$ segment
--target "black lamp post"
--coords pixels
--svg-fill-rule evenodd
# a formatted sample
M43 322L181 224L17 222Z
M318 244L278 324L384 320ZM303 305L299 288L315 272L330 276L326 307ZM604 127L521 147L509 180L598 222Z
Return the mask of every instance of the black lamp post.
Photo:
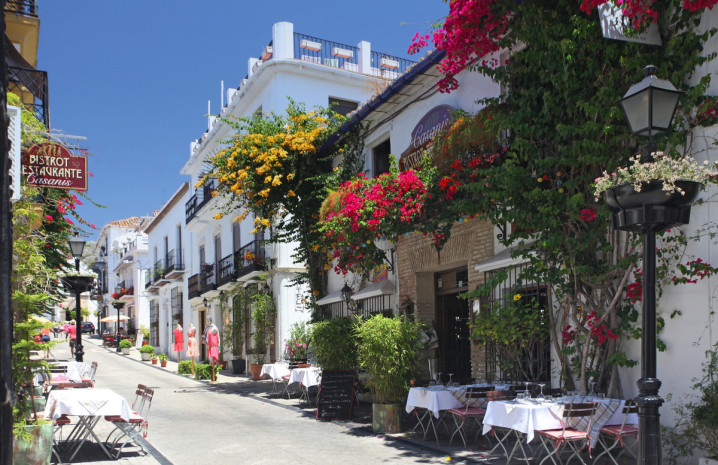
M99 297L97 300L99 304L103 303L104 299L103 295L104 293L103 282L104 284L104 271L107 265L104 261L96 261L91 264L91 269L98 275L97 282L97 294ZM102 335L102 322L98 320L98 334ZM100 309L100 314L102 314L102 309Z
M347 311L348 314L350 310L351 297L353 293L352 288L348 286L349 285L345 283L341 290L341 295L346 305Z
M85 289L81 287L79 280L73 285L76 298L76 334L75 357L77 362L83 362L84 353L82 343L82 324L81 301L81 294ZM84 250L85 242L77 237L77 235L68 241L68 243L71 253L75 260L75 268L78 273L80 270L80 259Z
M116 352L121 352L120 344L121 338L119 330L120 318L120 310L125 306L125 302L120 300L116 300L111 303L114 308L115 308L117 312L116 331L116 335L117 343ZM116 285L115 291L118 295L121 291L121 287Z
M658 393L661 383L657 377L656 328L656 233L672 225L664 222L650 220L654 204L646 202L640 207L645 213L644 223L640 224L627 225L619 229L639 231L643 233L643 281L641 377L637 382L639 393L636 403L639 408L639 465L660 465L662 461L659 415L659 409L663 402ZM644 79L631 87L620 102L632 131L635 135L648 136L649 142L644 148L642 155L642 163L653 162L652 152L656 150L651 139L655 135L669 129L681 94L669 81L659 79L655 76L657 68L651 65L643 69Z

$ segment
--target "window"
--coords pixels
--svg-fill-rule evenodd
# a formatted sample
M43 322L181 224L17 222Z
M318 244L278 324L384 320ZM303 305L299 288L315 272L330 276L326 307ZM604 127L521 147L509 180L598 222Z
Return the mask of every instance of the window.
M388 172L390 168L389 156L391 152L390 145L390 140L388 139L372 149L373 156L373 176L377 177L382 174Z
M200 245L202 246L199 246L199 259L200 269L205 263L205 249L204 245Z
M215 258L214 262L217 264L218 263L222 260L221 249L221 237L218 233L218 235L216 235L214 239L215 253Z
M340 99L332 97L329 97L328 103L330 108L337 113L345 116L358 108L358 103L356 102Z
M538 336L532 341L524 341L531 348L525 349L519 355L519 360L513 360L505 355L516 352L492 345L486 345L486 373L487 379L502 379L512 381L518 381L549 382L551 374L550 352L550 331L546 330L545 336ZM535 302L532 311L539 312L543 321L542 326L548 328L549 322L548 311L550 304L548 293L548 288L545 284L528 281L521 276L524 266L500 269L485 272L484 277L485 281L500 279L502 281L481 302L481 312L498 312L506 305L517 300L515 296L519 295L521 302Z

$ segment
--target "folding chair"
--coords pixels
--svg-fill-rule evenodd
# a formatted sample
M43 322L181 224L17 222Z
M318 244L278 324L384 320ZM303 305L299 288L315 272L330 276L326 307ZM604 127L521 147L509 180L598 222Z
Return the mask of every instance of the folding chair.
M154 393L154 390L142 385L138 385L136 392L136 398L133 404L133 411L128 421L118 416L106 416L105 419L116 426L107 437L106 442L111 443L111 447L115 448L121 440L125 439L121 446L118 448L116 458L119 458L123 448L130 443L136 444L143 452L144 448L141 442L141 438L147 436L148 428L148 417ZM116 435L112 441L109 439L114 435ZM134 410L137 405L138 410Z
M55 436L58 433L62 441L62 428L67 425L71 425L71 420L67 415L63 415L56 419L51 418L53 417L56 405L52 405L49 413L50 417L46 419L52 419L53 425L53 438L52 453L57 459L58 464L62 463L59 444Z
M598 402L589 402L587 403L572 403L566 404L563 414L563 421L564 425L562 429L546 430L536 430L540 437L543 447L549 454L541 460L540 465L549 459L556 465L560 464L560 457L558 463L554 457L567 445L571 449L572 454L568 461L575 455L583 465L587 464L580 455L583 446L588 443L590 438L589 433L591 429L592 420L597 408ZM585 430L573 428L570 423L587 417L588 421ZM552 447L548 447L552 442L554 443Z
M458 433L461 438L466 449L466 438L464 435L464 429L468 423L477 423L477 435L480 430L481 422L486 413L486 409L475 406L477 399L486 398L486 392L495 390L493 385L487 387L467 387L464 395L465 401L465 406L461 408L448 409L448 413L452 415L456 428L451 436L449 444L453 442L454 436Z
M621 425L608 425L601 428L598 442L604 450L594 459L594 463L598 463L598 459L605 454L615 465L619 465L617 460L626 450L635 460L637 458L633 451L629 448L625 446L625 440L628 439L632 440L634 444L638 441L638 435L639 431L638 427L634 425L626 424L629 415L638 413L638 408L634 401L627 399L622 410L624 417ZM618 446L620 450L615 457L609 452Z

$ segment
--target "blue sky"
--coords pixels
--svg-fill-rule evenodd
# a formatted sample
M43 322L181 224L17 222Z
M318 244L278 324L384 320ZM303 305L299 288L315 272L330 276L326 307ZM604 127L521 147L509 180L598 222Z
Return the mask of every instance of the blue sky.
M247 72L247 59L258 55L271 38L271 26L278 21L293 22L295 32L353 45L364 39L371 42L373 50L408 58L406 51L415 32L425 32L449 10L447 4L440 0L290 1L170 0L38 0L41 22L37 68L49 72L50 115L52 128L88 138L81 144L93 154L89 161L90 178L88 196L107 207L102 209L86 205L78 210L86 220L100 227L109 221L148 214L161 207L187 178L178 173L189 156L189 141L199 138L207 127L207 101L211 100L211 113L220 111L220 82L224 80L225 88L236 87Z

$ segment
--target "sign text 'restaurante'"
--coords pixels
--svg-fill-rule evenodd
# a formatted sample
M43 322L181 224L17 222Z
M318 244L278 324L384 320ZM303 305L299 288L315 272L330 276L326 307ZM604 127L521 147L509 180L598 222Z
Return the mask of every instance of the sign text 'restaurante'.
M453 120L454 109L448 105L440 105L430 110L417 124L411 134L412 139L410 145L401 155L399 161L399 168L403 171L414 169L419 169L423 160L423 151L431 140Z
M63 145L55 142L46 142L39 144L35 144L22 154L22 174L28 185L83 191L87 191L87 157L74 155Z

